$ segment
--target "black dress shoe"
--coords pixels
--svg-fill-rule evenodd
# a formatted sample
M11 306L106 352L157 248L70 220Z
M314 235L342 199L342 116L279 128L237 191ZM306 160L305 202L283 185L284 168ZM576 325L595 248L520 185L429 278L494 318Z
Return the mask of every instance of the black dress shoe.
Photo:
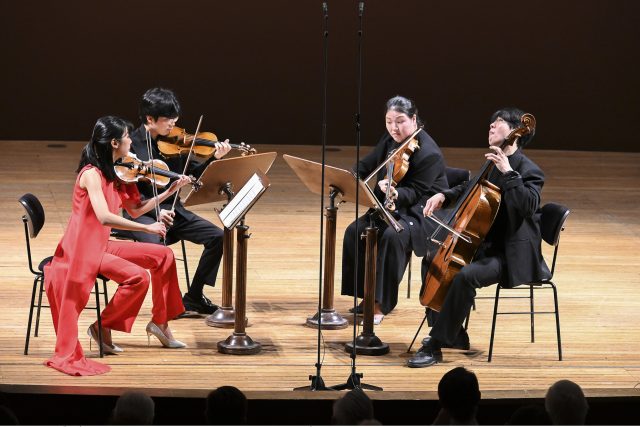
M428 344L423 346L415 353L414 357L410 358L407 363L407 366L413 368L418 368L427 367L443 361L441 349L437 346L433 346L433 339Z
M351 313L355 313L357 315L361 315L364 313L364 309L363 302L365 301L361 301L358 305L354 311L354 309L353 307L349 308L349 312Z
M442 344L440 348L448 348L462 350L470 350L470 342L468 334L466 331L462 330L458 335L454 341L452 345ZM432 336L426 336L422 341L422 345L425 346L430 342Z
M182 300L186 312L196 312L200 314L213 314L219 307L211 302L206 296L202 295L199 299L192 297L189 293L185 293Z

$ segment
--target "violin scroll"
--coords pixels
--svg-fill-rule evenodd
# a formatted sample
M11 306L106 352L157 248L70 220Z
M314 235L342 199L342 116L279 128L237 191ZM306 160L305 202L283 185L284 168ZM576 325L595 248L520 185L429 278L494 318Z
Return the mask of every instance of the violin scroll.
M535 132L536 124L536 120L534 116L529 113L524 113L521 118L521 126L511 131L505 140L504 146L512 144L524 136Z

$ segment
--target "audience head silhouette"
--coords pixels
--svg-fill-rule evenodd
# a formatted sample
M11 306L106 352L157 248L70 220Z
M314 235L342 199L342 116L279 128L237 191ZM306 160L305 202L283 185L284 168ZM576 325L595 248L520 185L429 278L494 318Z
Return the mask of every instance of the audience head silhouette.
M374 419L374 412L372 402L362 389L357 388L348 392L343 396L335 401L333 407L332 424L337 425L357 425L370 420Z
M238 388L231 386L222 386L210 392L206 401L206 409L205 413L207 424L212 425L243 425L247 423L248 402L245 395Z
M119 425L152 425L155 412L155 406L153 400L143 392L129 391L122 394L118 399L112 414L112 424Z
M569 380L560 380L552 385L548 390L545 399L545 407L554 425L584 425L589 407L583 392L579 385Z
M481 395L477 378L473 372L469 371L462 367L457 367L446 373L439 382L438 389L438 394L441 407L446 414L450 424L477 424L476 419L477 408L480 401Z

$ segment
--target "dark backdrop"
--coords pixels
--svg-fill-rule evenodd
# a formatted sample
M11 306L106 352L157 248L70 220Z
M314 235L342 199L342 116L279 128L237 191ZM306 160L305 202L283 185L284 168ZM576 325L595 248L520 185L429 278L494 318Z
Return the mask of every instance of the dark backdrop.
M4 99L0 106L0 139L87 140L97 116L119 114L137 123L137 101L147 88L158 85L176 90L184 110L179 124L193 132L200 114L204 114L203 130L257 146L270 143L319 144L322 118L322 17L320 0L217 1L122 1L96 2L73 0L58 2L24 0L2 2L1 32L3 49L0 77ZM640 115L638 75L640 2L633 0L447 1L415 0L366 0L364 15L362 105L362 144L373 145L384 130L384 101L398 93L415 99L428 130L442 147L485 145L489 116L497 107L515 105L534 114L539 122L535 147L549 149L639 151L632 128ZM355 144L354 117L357 105L357 0L329 0L328 144L337 145Z

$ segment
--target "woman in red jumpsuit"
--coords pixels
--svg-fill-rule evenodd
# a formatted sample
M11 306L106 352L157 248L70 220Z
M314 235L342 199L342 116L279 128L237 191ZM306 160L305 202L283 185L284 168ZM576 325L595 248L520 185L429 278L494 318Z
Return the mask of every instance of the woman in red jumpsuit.
M165 347L180 348L186 345L173 338L168 322L184 311L178 284L175 261L172 249L159 245L108 240L111 227L165 235L167 226L161 221L146 225L127 220L119 215L119 208L123 207L134 217L152 209L157 201L150 199L142 201L135 185L121 182L116 176L113 166L114 161L128 154L130 143L126 121L112 116L98 118L90 141L83 149L73 194L72 213L64 235L57 247L52 261L45 269L45 284L57 337L55 354L44 364L69 375L97 375L111 371L109 366L85 358L78 337L78 316L87 303L97 275L101 274L118 283L118 289L102 313L103 351L113 354L123 351L111 342L111 329L129 332L143 302L149 286L149 269L152 286L152 319L147 326L147 334L156 336ZM160 202L189 182L189 178L183 176L158 197ZM97 341L98 327L94 322L87 332ZM170 225L171 216L160 218Z

